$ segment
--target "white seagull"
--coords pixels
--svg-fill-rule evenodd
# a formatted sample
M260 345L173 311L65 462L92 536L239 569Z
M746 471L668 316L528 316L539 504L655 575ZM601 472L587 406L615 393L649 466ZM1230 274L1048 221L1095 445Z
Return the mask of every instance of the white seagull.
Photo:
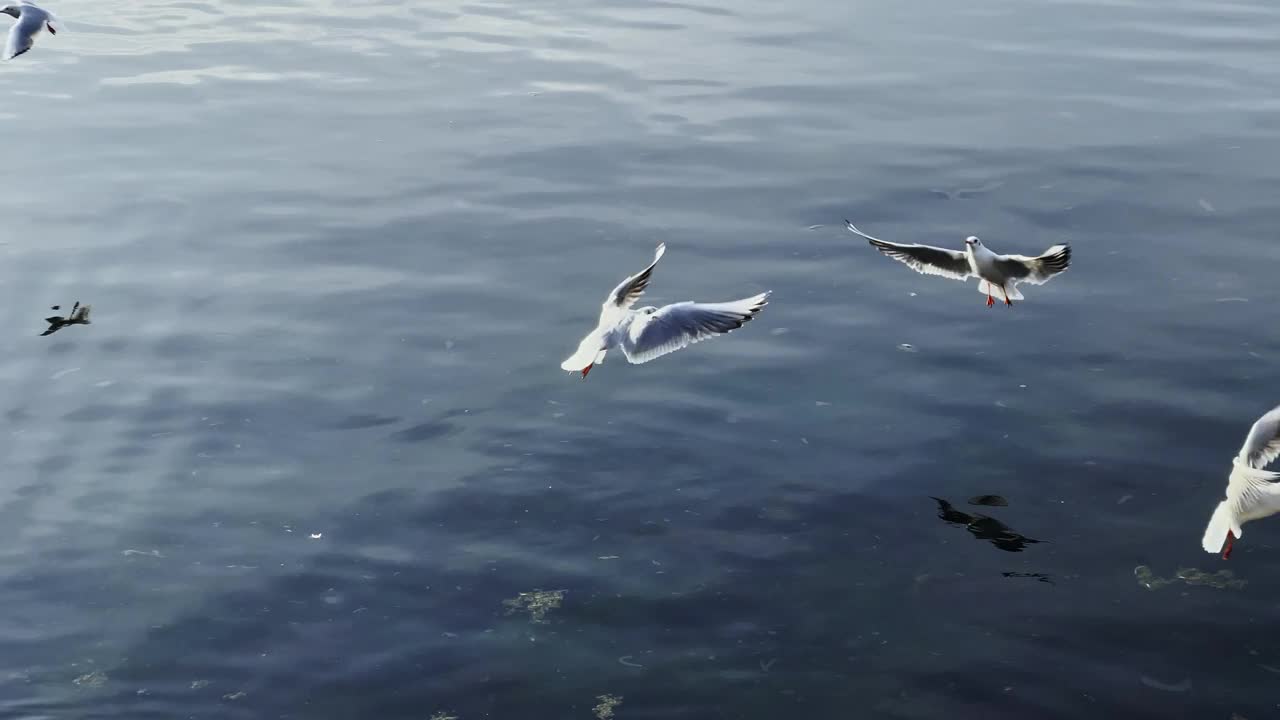
M0 9L0 13L11 15L17 21L10 27L2 59L7 61L25 53L31 49L38 34L46 29L52 34L56 35L61 26L57 18L50 12L39 7L29 0L23 0L19 3L7 5Z
M972 276L979 277L978 291L987 295L987 306L992 307L995 298L1000 298L1010 307L1014 300L1024 299L1016 285L1021 282L1041 285L1068 268L1071 260L1071 250L1068 244L1054 245L1037 258L1018 255L999 255L986 248L976 236L969 236L965 241L966 246L963 252L919 244L897 244L875 238L863 232L846 219L846 226L852 232L866 239L882 253L903 263L920 273L941 276L965 281Z
M739 300L721 303L680 302L659 308L653 306L631 309L648 285L654 268L665 252L665 244L658 244L653 262L642 271L627 278L612 291L604 302L597 327L583 339L575 353L561 364L563 370L581 373L584 380L595 364L603 363L606 352L618 347L631 364L640 364L683 348L691 344L732 331L750 320L767 304L768 292Z
M1219 503L1211 517L1202 540L1203 549L1211 554L1221 550L1223 559L1229 558L1235 539L1241 538L1241 524L1280 512L1280 474L1264 469L1280 455L1280 407L1276 407L1257 420L1253 425L1239 453L1233 460L1226 491L1226 499Z

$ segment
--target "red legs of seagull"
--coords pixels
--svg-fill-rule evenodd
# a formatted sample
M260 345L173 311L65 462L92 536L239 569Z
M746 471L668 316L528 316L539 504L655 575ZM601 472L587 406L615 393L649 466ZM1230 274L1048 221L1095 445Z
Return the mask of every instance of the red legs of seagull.
M1222 553L1222 557L1224 560L1229 559L1232 551L1235 537L1232 531L1229 530L1227 534L1226 545Z
M582 379L585 380L588 374L595 364L593 363L582 369L581 374L582 372Z
M1011 307L1013 303L1009 298L1008 291L1002 286L1003 299L1007 307ZM986 304L988 308L992 307L994 305L995 301L989 290Z

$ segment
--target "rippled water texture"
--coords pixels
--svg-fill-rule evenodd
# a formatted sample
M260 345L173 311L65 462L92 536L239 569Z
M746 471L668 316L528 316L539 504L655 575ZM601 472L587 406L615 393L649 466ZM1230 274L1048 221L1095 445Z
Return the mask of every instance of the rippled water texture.
M1273 641L1280 521L1252 524L1229 563L1199 550L1199 537L1250 422L1280 400L1276 308L1280 5L1256 1L686 2L84 2L52 4L69 28L0 69L4 163L0 385L0 716L19 718L433 718L977 718L1274 717L1280 649ZM723 300L772 288L775 301L741 332L638 367L612 357L584 383L559 370L610 288L663 241L669 245L647 301ZM881 238L955 245L973 233L999 251L1028 253L1070 241L1074 267L1012 308L987 308L973 286L912 274L842 230L842 216ZM52 305L93 304L93 323L39 338ZM977 495L1000 495L1005 505L969 505Z

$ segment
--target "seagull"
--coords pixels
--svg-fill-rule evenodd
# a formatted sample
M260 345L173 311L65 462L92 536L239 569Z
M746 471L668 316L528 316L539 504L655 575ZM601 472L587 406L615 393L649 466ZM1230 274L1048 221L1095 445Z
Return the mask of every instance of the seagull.
M1215 553L1221 550L1223 559L1229 559L1234 541L1242 536L1241 524L1280 512L1280 474L1264 469L1280 455L1280 407L1276 407L1257 420L1253 425L1239 453L1233 460L1226 491L1226 499L1220 502L1212 514L1202 540L1202 546L1206 552Z
M659 308L653 306L631 309L649 284L653 270L665 252L665 243L657 246L653 261L642 271L627 278L612 291L603 303L597 327L584 338L573 355L560 364L568 372L580 372L584 380L594 365L603 363L607 350L618 348L632 365L644 363L697 342L730 332L752 319L766 304L770 293L766 292L744 299L721 303L679 302Z
M907 265L918 272L966 281L971 276L979 277L978 291L987 295L987 306L991 307L995 302L993 295L1003 300L1007 306L1012 306L1012 301L1025 299L1016 287L1021 281L1041 285L1070 267L1071 251L1069 244L1054 245L1037 257L1017 255L998 255L990 250L975 236L966 237L964 251L958 251L918 244L897 244L878 239L863 232L846 219L846 227L852 232L866 239L882 253Z
M33 46L36 35L46 29L55 36L61 26L57 18L50 12L39 7L29 0L22 0L22 2L8 5L0 9L0 13L9 14L17 20L10 28L3 56L4 61L10 60L29 51Z

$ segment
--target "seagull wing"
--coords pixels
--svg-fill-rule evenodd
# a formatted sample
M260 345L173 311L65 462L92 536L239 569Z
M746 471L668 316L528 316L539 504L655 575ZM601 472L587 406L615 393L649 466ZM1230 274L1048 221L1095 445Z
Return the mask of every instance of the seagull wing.
M926 245L893 243L876 238L861 231L849 221L845 220L847 229L868 240L870 244L884 254L905 264L920 273L964 280L971 276L971 269L965 253Z
M34 43L34 36L39 32L43 25L43 18L32 12L30 6L24 6L20 17L9 29L3 56L3 60L10 60L30 50Z
M997 255L995 262L998 271L1004 278L1018 282L1026 282L1038 285L1043 284L1053 277L1063 272L1069 267L1071 259L1071 247L1065 243L1051 247L1040 256L1030 257L1019 255Z
M636 364L644 363L706 339L727 333L750 321L766 304L770 293L766 292L749 298L723 303L705 303L685 302L668 305L649 314L635 313L625 330L620 345L629 362Z
M1256 469L1263 469L1280 456L1280 406L1265 414L1254 423L1237 457L1237 462Z
M657 246L653 261L643 270L627 278L614 289L603 304L603 314L615 313L628 308L637 301L649 284L652 272L658 262L665 253L665 242Z

